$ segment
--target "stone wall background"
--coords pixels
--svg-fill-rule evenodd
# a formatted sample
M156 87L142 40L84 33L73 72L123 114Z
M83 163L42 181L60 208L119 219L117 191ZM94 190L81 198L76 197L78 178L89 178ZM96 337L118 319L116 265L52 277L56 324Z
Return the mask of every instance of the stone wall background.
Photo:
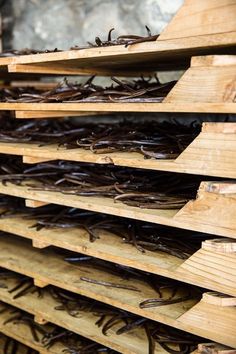
M4 41L4 47L19 49L23 48L50 49L58 48L62 49L66 49L76 44L84 44L88 41L93 41L96 35L105 39L109 30L115 26L114 36L130 33L144 35L146 34L145 25L149 26L153 34L159 33L171 19L183 2L183 0L6 0L1 2L4 19L4 26L8 34L7 40Z

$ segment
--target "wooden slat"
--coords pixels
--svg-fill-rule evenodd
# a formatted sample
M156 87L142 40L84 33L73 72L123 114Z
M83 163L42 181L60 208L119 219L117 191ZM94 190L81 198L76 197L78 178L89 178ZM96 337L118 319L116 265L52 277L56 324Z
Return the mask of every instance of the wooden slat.
M170 23L161 33L159 40L166 40L174 38L179 38L200 36L210 34L227 33L235 30L236 2L233 0L197 0L199 1L191 0L187 0L173 18Z
M148 353L148 341L144 329L139 328L129 333L120 335L116 335L116 331L120 326L116 326L112 328L107 336L103 335L101 328L95 324L99 317L90 312L80 310L79 318L70 316L66 311L59 311L54 309L58 304L45 289L44 294L42 298L38 297L38 295L29 293L24 296L14 300L13 295L9 293L7 289L0 289L0 300L8 304L12 305L29 313L39 318L42 318L48 322L50 322L84 337L91 340L113 349L120 353L129 354L141 354ZM8 285L8 289L11 289L18 283L13 279L3 282ZM157 345L156 349L154 354L167 353L164 349Z
M226 103L209 103L187 102L158 103L110 103L90 103L86 102L80 103L0 103L0 110L27 111L46 111L65 112L68 116L68 111L79 112L98 112L96 111L105 112L172 112L213 113L236 113L235 103L228 102Z
M236 319L236 306L228 307L222 307L209 304L201 300L200 302L178 319L179 323L183 323L187 330L190 325L198 328L200 327L199 335L210 336L213 341L217 341L221 343L231 347L236 348L236 329L235 325ZM222 318L224 318L223 323L222 322ZM222 336L225 338L222 340ZM217 332L217 336L215 335Z
M99 232L99 239L94 242L90 242L88 233L82 229L64 229L66 230L54 229L50 230L44 229L37 231L29 226L36 224L36 220L26 220L19 217L18 218L0 219L0 230L26 238L32 241L33 246L41 249L50 246L54 246L123 265L174 279L226 293L236 294L235 284L236 254L223 254L218 252L199 250L188 260L184 261L178 258L162 252L151 252L147 251L142 255L137 249L130 245L124 244L119 237L111 233L103 231Z
M36 251L26 243L20 242L14 239L14 243L5 237L1 237L0 240L1 253L0 258L0 266L26 275L50 284L75 292L126 310L137 314L169 325L181 329L203 336L202 325L197 322L197 325L193 319L191 324L192 309L197 314L196 306L202 303L193 304L197 301L188 301L183 304L175 304L143 310L138 307L136 303L145 297L154 296L154 289L146 289L146 293L143 292L145 287L143 285L141 293L129 294L128 290L116 289L102 289L94 284L83 283L79 278L83 272L79 267L65 264L61 257L49 251ZM232 346L236 345L235 340L235 326L232 330L231 323L236 317L236 307L228 307L231 312L230 318L232 319L229 323L227 317L223 316L219 306L214 306L214 312L218 319L221 318L218 324L216 333L213 327L207 331L204 336L212 340L223 331L221 328L227 328L226 334L221 334L220 343ZM100 279L105 279L101 271L97 271L93 268L93 278L97 277ZM183 316L188 313L187 324L184 321ZM136 281L135 285L141 289L141 282ZM116 280L109 275L106 279ZM212 312L209 310L209 319L211 319ZM204 315L208 316L207 309ZM88 275L88 270L83 273ZM194 332L191 331L194 327Z
M197 199L190 201L181 209L170 210L156 209L144 209L128 206L118 202L115 203L112 198L96 197L87 197L72 195L65 195L59 192L41 191L34 190L23 185L17 186L9 183L5 186L0 183L0 193L43 202L47 203L51 203L73 207L98 212L139 220L175 227L209 233L232 238L236 238L235 234L236 224L235 218L236 206L236 201L231 194L223 195L206 191L211 182L202 182L199 189Z
M57 145L41 146L37 144L17 143L0 143L0 153L18 155L23 156L24 163L36 163L45 161L62 159L71 161L107 164L113 164L119 166L123 166L156 170L185 173L200 174L202 175L232 178L236 178L236 164L235 160L236 148L236 123L203 123L202 132L194 140L179 156L176 160L164 160L146 159L139 153L120 152L101 154L95 154L88 150L81 149L81 148L68 150Z
M81 112L83 111L79 112L67 111L69 112L63 111L34 111L30 110L32 111L16 111L15 114L15 118L20 119L24 119L33 118L37 119L38 118L57 118L70 116L71 117L75 116L76 117L93 116L100 115L109 114L109 112L85 112L87 111Z

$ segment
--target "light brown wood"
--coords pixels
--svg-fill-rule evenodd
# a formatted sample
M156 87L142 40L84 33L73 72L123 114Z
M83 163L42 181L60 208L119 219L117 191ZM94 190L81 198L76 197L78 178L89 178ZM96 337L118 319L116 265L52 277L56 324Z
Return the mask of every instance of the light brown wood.
M236 88L236 60L231 56L215 56L215 59L218 60L218 65L214 65L207 63L207 57L204 58L205 62L205 66L191 66L184 74L164 100L163 103L172 103L176 102L176 104L185 102L194 104L202 102L204 104L212 104L221 102L223 104L231 103L235 102ZM236 1L235 3L235 9L236 7ZM222 60L222 66L220 64ZM210 57L211 61L212 57Z
M23 158L23 163L32 164L46 162L53 160L51 159L39 157L29 156L22 156Z
M94 242L90 242L88 233L82 229L64 229L66 230L54 229L50 230L44 229L38 231L30 227L37 222L34 220L30 221L19 217L18 218L0 219L0 230L20 236L31 240L34 247L42 249L50 246L54 246L101 259L163 276L226 293L236 294L235 283L235 278L229 279L229 275L235 272L236 268L236 258L235 254L227 260L213 251L207 252L198 251L190 259L191 265L191 269L188 260L184 261L178 258L162 252L151 252L147 251L142 255L137 249L128 244L124 244L121 238L111 233L103 231L99 232L99 239ZM204 266L205 271L200 275L195 273L199 271L199 264L206 262L206 258L210 260ZM198 260L193 264L193 258ZM219 267L221 267L221 272L219 277ZM186 270L184 264L187 263ZM211 278L215 275L214 280Z
M95 324L98 318L95 314L80 310L79 318L70 316L66 311L58 311L54 309L58 304L49 294L46 289L44 291L44 295L41 299L35 294L28 294L13 301L12 295L8 293L8 289L0 289L0 298L6 303L21 309L33 315L41 321L47 321L66 329L91 340L113 349L120 353L129 354L143 354L148 352L148 344L144 329L139 328L126 334L116 335L116 330L121 326L116 326L110 330L108 335L106 336L102 334L102 330ZM6 281L9 289L13 288L16 283L14 279ZM157 346L154 354L165 353L168 353L158 345Z
M219 293L213 292L207 292L203 294L202 301L206 302L206 303L218 306L227 307L229 307L236 306L236 297L227 296L227 295Z
M233 240L228 238L224 238L220 239L213 239L202 242L202 249L219 253L231 253L236 252L236 241Z
M27 207L36 208L49 204L46 202L47 203L40 201L36 200L26 199L25 202L25 204Z
M0 153L7 154L11 154L23 156L23 161L27 163L36 163L51 160L55 160L59 159L72 161L111 164L136 168L140 168L165 171L208 175L222 177L236 178L236 164L235 160L236 148L236 123L203 123L202 131L194 140L180 155L176 160L166 160L144 159L142 155L138 153L121 152L102 154L95 154L90 151L79 148L70 150L60 147L56 145L42 146L41 147L37 144L17 143L0 143Z
M45 111L66 112L67 117L69 111L78 112L131 112L173 112L212 113L236 113L235 104L231 102L208 102L204 103L194 102L187 102L184 100L176 102L177 101L158 103L113 103L90 103L86 102L80 103L13 103L0 103L0 110L27 111ZM185 95L188 95L187 91Z
M236 313L236 306L227 307L223 307L210 304L203 301L199 301L192 309L188 311L177 320L187 329L189 325L196 330L200 336L209 337L211 336L211 340L216 341L231 347L236 348L236 329L235 325ZM225 339L222 342L222 337ZM221 321L223 317L225 320ZM217 336L215 335L217 332Z
M223 345L215 343L204 343L198 345L198 349L196 352L196 354L236 354L236 349L232 349Z
M12 295L5 289L0 289L0 296L5 302L21 308L33 314L39 314L46 320L71 330L77 333L90 338L92 337L91 332L94 336L102 330L97 331L92 325L95 316L86 313L83 317L83 312L81 312L81 321L84 321L84 326L75 318L71 318L65 312L55 311L55 301L46 295L41 299L37 297L37 294L29 294L12 301ZM12 259L5 263L7 268L12 267L16 261L19 268L19 272L25 274L33 271L27 269L26 263L31 269L37 258L38 262L41 258L41 268L37 267L37 274L44 272L47 267L47 273L56 278L55 259L52 253L49 258L49 253L45 256L42 252L38 253L24 245L21 245L16 241L16 249L13 253L14 246L8 241L8 247L4 241L5 246L3 247L5 254L8 250L8 257ZM195 322L193 316L202 316L201 306L202 300L195 305L192 301L191 305L186 302L182 309L177 310L178 304L149 309L147 312L149 317L158 312L163 314L168 312L172 319L165 323L175 327L186 330L191 333L203 336L203 332L198 320ZM226 311L231 310L231 314L229 323L227 318L223 316L220 306L208 305L213 306L215 314L219 320L216 333L213 327L207 331L204 337L213 340L218 335L222 344L233 346L235 345L235 328L231 328L233 319L236 318L236 307L226 307ZM76 267L70 266L71 270L69 273L61 273L60 280L65 284L64 288L67 288L67 280L65 283L66 274L71 277L71 287L76 286L81 289L81 285L79 286L79 280L75 281L77 272L77 280L81 271ZM122 337L118 338L110 338L113 343L117 340L128 345L127 339L123 342ZM110 289L109 292L111 297L113 297L112 292L117 293L121 291L117 289L114 290ZM213 316L211 307L209 313L209 319L212 320ZM61 267L57 256L58 275ZM230 330L226 334L221 330L226 328ZM46 257L49 259L48 266L45 267ZM208 310L206 307L205 316L208 317ZM124 302L128 300L126 291ZM2 261L3 255L1 255L0 262L2 266ZM98 336L97 341L104 340ZM187 319L185 324L184 319L185 314ZM3 246L1 237L0 245ZM53 258L54 267L52 267L52 260ZM108 304L115 305L112 301ZM205 319L203 325L207 325ZM23 253L28 255L23 257ZM28 260L33 259L33 263ZM127 306L132 304L127 302ZM104 290L104 296L107 291ZM141 298L136 295L137 299ZM118 294L114 295L118 298Z
M236 27L235 23L236 11L236 2L233 0L197 0L199 1L191 0L186 0L183 5L160 35L159 40L166 40L176 38L193 37L212 34L224 33L235 31Z
M32 111L34 110L28 111L23 111L16 111L15 114L15 118L20 119L33 118L37 119L38 118L61 118L69 116L71 117L75 116L76 117L82 117L87 116L100 115L109 114L109 112L87 112L83 111L79 112L67 111L69 112L63 111Z
M185 206L180 209L173 210L153 209L143 209L136 207L127 206L119 202L115 203L112 198L94 197L88 197L72 195L65 195L59 192L42 191L38 191L23 185L17 186L9 183L5 186L0 183L0 193L38 201L46 203L51 203L73 207L88 210L139 220L192 230L209 233L225 237L236 238L235 228L236 229L235 213L236 211L236 201L231 194L224 195L207 192L201 187L201 184L204 188L211 182L201 183L199 190L198 195L196 200L189 201Z

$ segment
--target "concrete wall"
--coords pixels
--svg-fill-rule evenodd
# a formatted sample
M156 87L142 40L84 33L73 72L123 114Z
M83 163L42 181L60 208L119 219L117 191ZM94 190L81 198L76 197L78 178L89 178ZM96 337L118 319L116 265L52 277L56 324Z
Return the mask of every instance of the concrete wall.
M6 24L10 25L12 33L11 47L17 49L23 48L50 49L56 48L66 49L73 45L84 44L88 41L93 41L96 35L104 39L111 28L115 26L114 36L122 34L137 34L146 35L145 25L149 26L153 34L159 33L171 19L183 2L183 0L6 0L3 9ZM9 47L9 36L8 43L4 43Z

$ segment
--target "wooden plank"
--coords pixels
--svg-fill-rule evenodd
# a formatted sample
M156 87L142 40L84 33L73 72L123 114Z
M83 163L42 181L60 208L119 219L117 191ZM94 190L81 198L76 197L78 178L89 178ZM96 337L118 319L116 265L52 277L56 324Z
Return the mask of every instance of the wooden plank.
M178 319L179 323L186 327L186 329L190 326L194 328L197 332L198 327L198 335L203 336L211 336L211 340L216 341L231 347L236 348L236 329L235 325L236 317L236 306L227 307L223 307L209 304L203 301L198 302L192 309L188 311ZM222 336L224 338L222 341ZM217 336L215 335L217 332Z
M80 270L76 267L70 265L69 268L64 266L64 273L59 274L61 268L59 258L57 256L57 265L60 268L55 269L55 256L51 253L43 254L17 242L14 245L6 240L2 243L2 236L0 242L2 249L0 259L0 265L6 268L18 267L18 272L28 275L29 271L32 275L32 269L38 269L35 273L39 274L45 272L46 267L48 275L50 274L51 279L54 277L61 281L60 285L67 289L68 280L65 281L66 277L70 276L70 287L78 286L81 290L81 286L74 280L79 278ZM221 306L214 306L214 311L216 315L220 320L217 327L217 332L214 331L214 327L203 335L202 329L198 322L195 325L193 320L190 326L188 317L192 317L192 309L197 314L196 306L200 304L192 301L190 305L186 301L181 310L177 310L178 304L172 305L149 309L148 313L150 317L153 313L162 312L162 314L169 312L172 318L169 322L169 325L181 329L183 329L191 333L200 335L211 340L220 334L220 343L235 346L235 329L231 329L231 322L228 325L227 318L222 315ZM20 307L33 314L37 313L43 318L50 322L52 318L54 323L69 329L70 325L72 330L87 337L90 332L94 335L97 333L91 325L91 314L86 314L87 321L84 316L85 323L83 326L74 318L67 319L65 311L56 313L54 309L55 305L55 301L46 296L40 299L34 294L29 294L12 301L12 295L7 292L6 289L0 289L0 296L3 300L10 304L14 303L14 306ZM236 316L236 307L227 307L231 312L230 318L235 320ZM227 334L222 333L222 328L229 328L230 330ZM117 294L114 296L123 298L124 294ZM188 318L186 324L183 319L184 314ZM40 267L33 267L40 261L41 263ZM111 297L113 292L112 288L108 291ZM3 266L2 259L8 259ZM120 292L120 289L115 289L114 293ZM81 320L83 323L83 313L81 312ZM116 338L109 338L115 343ZM126 293L124 302L128 300ZM46 259L48 259L48 265L46 265ZM115 305L111 301L109 305ZM126 305L132 305L128 301ZM128 344L129 342L125 341L122 343ZM213 313L209 311L210 317ZM90 318L89 325L87 319ZM134 350L133 354L138 354ZM67 274L70 267L71 271ZM106 299L104 295L103 302ZM89 338L93 337L91 333ZM199 316L202 315L200 310ZM208 315L206 310L205 316ZM56 271L58 275L54 275ZM52 268L52 261L54 265ZM189 316L186 315L190 312ZM141 298L137 296L137 299ZM94 322L94 316L92 316ZM123 339L117 339L118 341Z
M29 221L19 217L17 218L11 218L6 221L5 219L0 219L0 230L10 233L32 240L33 246L41 249L50 246L54 246L94 257L126 266L156 274L170 278L219 291L223 293L227 293L236 294L235 283L233 278L230 282L229 274L234 274L236 269L236 257L234 253L227 261L212 251L207 253L207 257L210 259L205 267L205 271L202 275L196 274L196 268L199 273L199 263L206 263L206 254L201 250L197 251L194 256L198 261L193 266L193 255L191 259L192 267L188 267L188 260L184 261L178 258L162 252L152 252L146 251L145 254L140 254L140 252L132 246L122 242L122 239L111 233L103 231L99 232L99 239L92 243L90 242L88 233L82 229L64 229L66 230L54 229L51 230L43 229L39 231L29 227L36 223L36 220ZM219 265L224 265L219 277ZM215 274L214 281L210 278Z
M68 116L68 111L79 112L143 112L173 112L212 113L236 113L236 103L228 102L208 102L204 103L194 102L186 102L184 98L184 101L156 103L137 103L139 102L127 103L124 102L120 103L90 103L86 102L80 103L13 103L0 103L0 110L27 111L52 111L59 112L64 111Z
M207 57L205 59L206 66L191 66L183 75L164 100L163 103L172 103L176 102L176 104L186 102L186 104L193 103L193 104L203 102L201 103L207 104L212 103L212 104L221 102L223 104L231 103L235 102L236 72L236 62L231 57L225 56L215 56L218 61L218 65L213 65L206 63ZM227 60L231 62L231 65L223 65ZM220 61L222 61L222 65L219 65ZM235 10L236 8L236 1L235 3ZM211 61L212 57L210 57Z
M47 203L41 201L35 200L26 199L25 202L25 204L27 207L36 208L47 205L49 203L45 202Z
M72 195L65 195L59 192L45 191L40 191L34 190L23 185L17 186L9 183L5 186L0 183L0 193L15 196L22 198L35 200L47 203L51 203L73 207L98 212L102 212L108 214L165 225L223 236L232 238L236 238L235 228L236 229L235 213L236 211L236 202L230 194L224 195L207 192L203 189L211 182L201 183L199 190L197 199L189 201L182 209L169 210L157 209L144 209L128 206L118 202L115 203L112 198L96 197L88 197Z
M12 338L29 347L36 350L41 354L63 354L64 352L65 346L61 344L56 344L52 347L49 349L43 348L42 344L38 343L37 342L33 340L30 328L21 324L16 324L12 322L8 323L9 324L4 325L4 321L6 321L11 315L12 317L12 313L11 311L15 308L13 308L9 306L9 311L5 313L2 313L0 317L0 332L11 338ZM54 327L46 325L48 329L52 329ZM39 338L41 338L41 336L39 333Z
M40 64L42 65L36 64L29 64L25 65L19 64L12 64L8 65L8 73L23 73L27 74L32 73L36 74L41 73L45 74L66 75L75 75L86 76L91 75L108 76L112 76L115 74L116 76L129 77L129 76L136 77L141 75L139 74L145 75L143 76L153 75L154 73L152 68L149 69L147 68L142 69L141 71L135 68L134 69L130 68L121 70L111 70L104 68L99 68L91 66L90 68L81 68L75 65L71 65L68 67L67 65L63 65L63 63L60 65L55 64L51 66L46 65ZM164 70L173 69L173 64L164 63L160 63L157 70ZM184 65L180 63L175 63L175 67L178 69L182 69Z
M172 172L189 173L222 177L236 178L236 164L235 160L236 146L236 123L207 123L203 125L202 131L194 140L179 156L176 160L166 160L144 159L142 155L138 153L121 152L101 154L95 154L88 150L81 149L81 148L68 150L62 147L56 145L42 146L41 147L37 144L17 143L0 143L0 153L7 154L11 154L23 156L23 161L27 163L36 163L45 161L62 159L63 160L108 164L108 163L116 165L137 168L141 167L145 169L168 171Z
M159 40L166 40L176 38L193 37L211 34L225 33L235 31L236 3L234 0L198 0L197 2L194 0L186 0L183 5L160 35Z
M206 303L218 306L227 307L229 307L236 306L236 297L226 296L228 295L212 292L207 292L203 294L202 301L206 302Z
M109 112L79 112L67 111L69 112L63 111L16 111L15 114L15 118L19 119L38 118L58 118L62 117L62 118L67 116L74 117L72 116L78 117L83 116L81 117L88 116L109 114Z
M203 343L198 345L198 349L195 354L236 354L236 349L232 349L226 346L220 344L214 343Z
M12 305L29 313L61 327L73 332L86 338L118 351L119 353L130 354L142 354L148 352L148 341L144 329L139 328L126 334L116 335L116 331L120 326L115 326L110 330L108 335L106 336L102 334L102 330L95 324L98 319L96 315L87 311L80 310L79 318L70 316L66 311L58 311L54 309L59 304L50 295L46 289L44 290L44 294L42 298L38 297L37 294L29 294L14 300L12 295L8 291L7 289L0 289L0 297L2 301L10 305ZM8 289L12 289L17 282L13 279L5 282L8 286ZM156 349L154 354L167 353L164 349L157 345Z

